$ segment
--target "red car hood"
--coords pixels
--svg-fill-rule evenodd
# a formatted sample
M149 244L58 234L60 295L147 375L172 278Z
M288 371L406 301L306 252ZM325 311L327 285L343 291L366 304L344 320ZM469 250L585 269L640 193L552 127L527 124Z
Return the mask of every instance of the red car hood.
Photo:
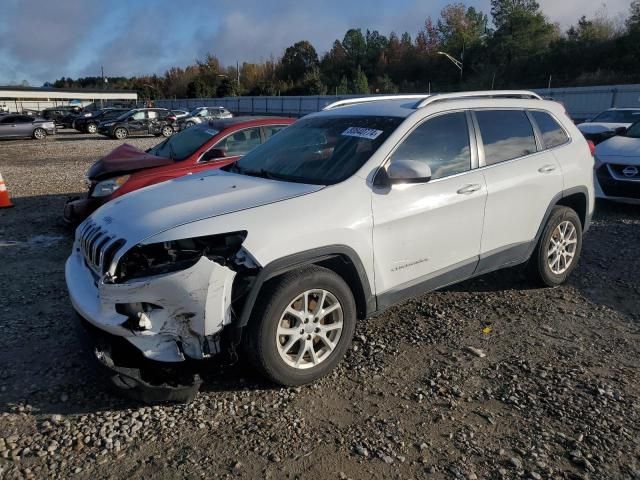
M110 173L123 173L170 164L174 162L169 158L161 157L149 154L131 145L125 143L115 149L107 155L99 160L91 166L87 174L90 179L96 179Z

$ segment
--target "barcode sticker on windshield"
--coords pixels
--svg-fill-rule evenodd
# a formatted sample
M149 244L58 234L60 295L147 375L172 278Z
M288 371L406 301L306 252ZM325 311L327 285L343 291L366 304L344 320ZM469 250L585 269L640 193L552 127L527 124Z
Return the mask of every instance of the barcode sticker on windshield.
M344 136L349 136L354 137L365 138L371 140L375 140L379 135L383 133L383 131L379 130L360 127L350 127L341 134Z

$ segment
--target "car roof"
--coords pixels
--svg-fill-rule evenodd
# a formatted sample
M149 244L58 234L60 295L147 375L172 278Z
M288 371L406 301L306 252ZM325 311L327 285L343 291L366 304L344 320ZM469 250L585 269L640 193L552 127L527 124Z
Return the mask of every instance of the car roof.
M214 128L221 131L232 127L241 126L245 124L248 126L251 125L288 124L292 123L297 119L289 117L265 116L239 116L237 117L222 119L214 119L197 125L198 127L203 128L213 127Z
M451 103L464 103L476 107L480 104L486 106L488 101L493 105L505 107L520 106L527 105L530 109L532 104L538 107L548 106L551 102L544 100L536 93L524 90L496 90L494 91L467 91L450 93L430 94L386 95L348 98L330 104L321 111L310 115L314 117L319 116L382 116L406 118L421 109L436 104Z
M633 108L627 107L623 108L617 107L613 107L615 108L610 108L605 111L640 111L640 108Z

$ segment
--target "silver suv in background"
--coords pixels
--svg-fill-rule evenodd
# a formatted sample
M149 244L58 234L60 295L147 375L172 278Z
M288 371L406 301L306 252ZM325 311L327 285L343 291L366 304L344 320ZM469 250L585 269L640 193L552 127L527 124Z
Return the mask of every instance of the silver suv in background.
M194 109L187 115L178 119L180 124L181 128L186 128L202 123L211 119L217 119L232 118L233 114L224 107L198 107Z

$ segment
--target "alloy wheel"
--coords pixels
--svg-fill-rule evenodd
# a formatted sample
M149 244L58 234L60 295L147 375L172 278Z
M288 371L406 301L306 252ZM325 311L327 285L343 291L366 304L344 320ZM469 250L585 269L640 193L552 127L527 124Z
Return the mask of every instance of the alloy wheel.
M575 256L578 241L576 228L571 221L563 221L555 228L550 238L547 254L547 260L549 268L554 274L559 275L567 271L571 265Z
M281 358L288 365L297 369L306 369L314 367L328 359L338 344L343 330L343 311L342 306L334 294L324 289L313 289L304 292L293 299L282 314L278 323L276 334L276 344Z

